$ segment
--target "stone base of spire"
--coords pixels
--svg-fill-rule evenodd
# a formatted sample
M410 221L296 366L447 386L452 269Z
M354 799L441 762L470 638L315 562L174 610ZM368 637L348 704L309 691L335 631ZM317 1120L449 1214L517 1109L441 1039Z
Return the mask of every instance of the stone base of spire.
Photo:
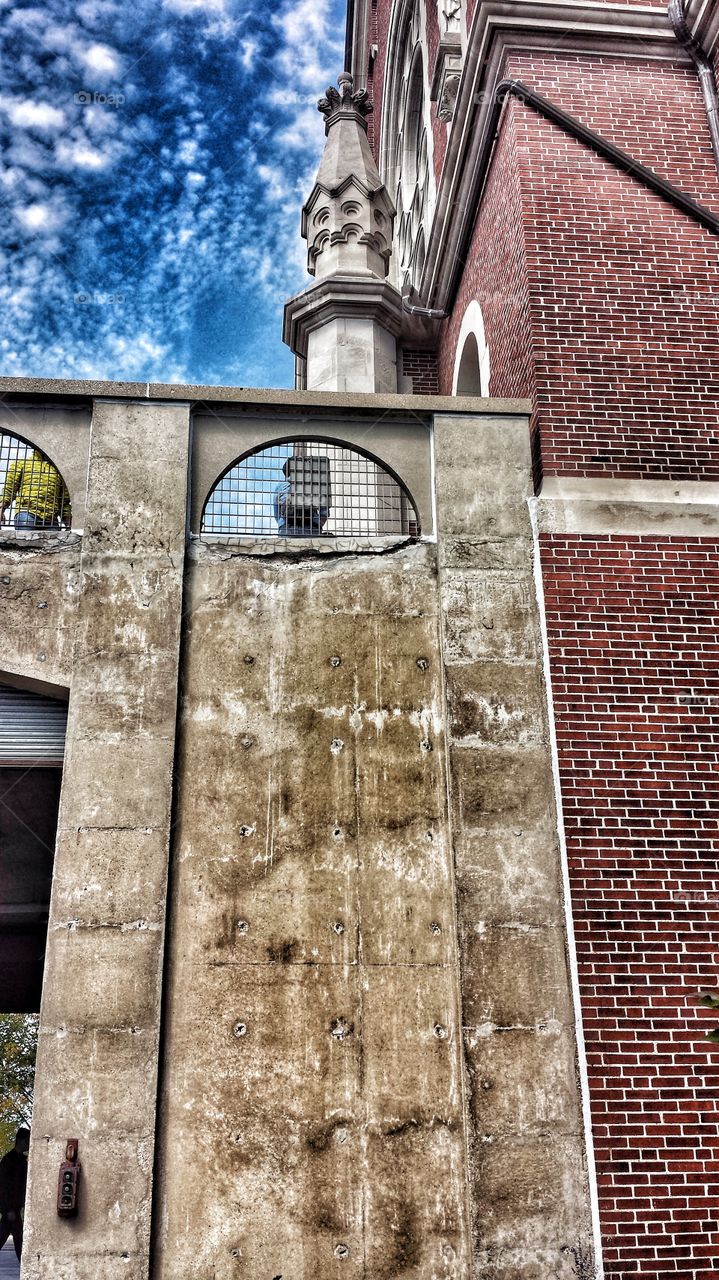
M303 291L285 304L284 339L296 354L306 360L306 386L307 390L397 393L396 339L402 328L402 305L399 293L388 283L371 276L334 275Z
M397 392L396 339L375 321L356 317L347 317L332 321L308 336L306 384L308 390L355 392Z

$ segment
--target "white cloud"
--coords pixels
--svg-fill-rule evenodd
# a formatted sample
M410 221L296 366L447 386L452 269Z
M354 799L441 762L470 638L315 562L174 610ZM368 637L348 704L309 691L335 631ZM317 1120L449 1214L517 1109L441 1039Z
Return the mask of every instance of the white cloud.
M88 69L102 76L118 75L121 65L121 60L116 51L104 44L97 43L90 46L79 54L80 58Z
M288 125L276 136L276 144L281 147L310 150L319 153L324 139L324 131L321 118L316 108L306 107L296 112Z
M290 194L282 171L275 167L263 164L259 164L256 171L258 177L264 186L265 198L274 201L284 201Z
M242 66L247 70L251 71L258 48L257 42L251 39L245 39L241 41L240 49L241 47L240 59Z
M57 151L57 160L62 167L69 168L75 167L88 170L102 170L110 163L111 157L108 153L101 152L87 144L77 143L61 143Z
M225 14L228 8L227 0L164 0L164 7L181 14Z
M197 157L198 143L196 139L189 138L184 140L178 149L177 154L177 159L179 163L190 165L194 163Z
M189 170L186 175L186 180L189 185L193 187L204 185L206 181L206 176L200 172Z
M22 208L17 208L15 212L20 222L29 230L45 230L57 225L52 206L42 203L35 203Z
M65 120L63 111L47 103L26 99L13 102L4 100L0 103L6 111L12 124L17 127L41 130L54 130L62 127Z

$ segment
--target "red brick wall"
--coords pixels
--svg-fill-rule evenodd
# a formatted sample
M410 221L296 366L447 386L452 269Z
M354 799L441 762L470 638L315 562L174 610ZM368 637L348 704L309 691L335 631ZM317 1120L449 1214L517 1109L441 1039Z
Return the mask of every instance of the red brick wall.
M515 121L511 116L502 132L491 167L484 198L464 267L460 288L451 318L444 324L438 354L441 393L451 395L457 340L465 311L471 299L477 299L482 309L490 355L490 394L499 397L524 397L533 394L533 371L530 355L528 270L524 248L523 215L519 177Z
M545 472L706 479L719 478L719 374L717 366L719 319L719 239L529 109L517 104L525 242L528 264L532 337L537 393L536 404Z
M694 1002L700 988L716 987L719 950L718 789L719 741L719 543L693 539L555 536L543 539L542 554L562 788L585 1029L607 1280L624 1280L631 1276L709 1280L719 1257L719 1137L719 1049L702 1038L716 1020Z
M509 101L501 129L514 145L500 145L493 161L493 183L512 195L496 209L489 234L483 209L465 267L463 283L440 352L441 390L450 391L456 336L467 301L474 296L482 302L490 353L503 348L506 358L491 361L490 394L525 394L532 383L535 401L534 428L540 439L543 471L586 475L719 479L719 239L520 102ZM502 222L505 247L509 228L524 241L527 283L500 276L496 288L509 299L526 289L528 301L523 317L531 337L531 377L527 379L525 353L507 331L511 310L508 304L486 308L479 292L486 287L485 263L498 251L493 241ZM643 145L617 128L607 131L659 168L660 143L652 138ZM693 191L708 198L714 180L700 161ZM604 105L591 105L592 94L581 112L590 124L606 124ZM686 162L667 153L663 169L671 177ZM533 84L526 67L514 61L511 70ZM514 188L519 178L522 214L518 224ZM539 88L559 100L559 91L548 89L549 70ZM590 89L599 98L599 81L589 78ZM691 141L684 133L681 143L689 154Z
M700 202L719 213L719 179L713 157L707 119L696 71L689 64L607 57L600 59L574 54L526 53L514 53L506 60L506 75L519 79Z
M439 382L436 353L432 351L412 349L404 349L402 353L402 374L412 380L412 394L420 394L435 395L439 393Z

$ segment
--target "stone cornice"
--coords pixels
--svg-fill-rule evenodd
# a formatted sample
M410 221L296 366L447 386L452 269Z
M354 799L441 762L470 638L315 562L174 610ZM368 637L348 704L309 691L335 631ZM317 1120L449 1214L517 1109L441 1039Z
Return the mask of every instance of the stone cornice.
M375 320L396 337L401 333L404 319L401 297L397 290L385 280L370 276L354 276L335 274L309 287L288 301L284 308L283 340L297 356L306 357L308 336L313 331L340 317L364 318Z

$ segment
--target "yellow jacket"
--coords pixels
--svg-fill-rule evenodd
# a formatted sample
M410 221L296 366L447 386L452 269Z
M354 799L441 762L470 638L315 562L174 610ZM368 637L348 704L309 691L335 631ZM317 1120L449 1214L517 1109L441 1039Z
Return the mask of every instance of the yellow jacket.
M7 508L14 500L16 511L30 512L43 521L51 521L58 517L67 525L71 523L69 495L61 476L55 467L38 453L34 454L10 464L4 483L0 505Z

